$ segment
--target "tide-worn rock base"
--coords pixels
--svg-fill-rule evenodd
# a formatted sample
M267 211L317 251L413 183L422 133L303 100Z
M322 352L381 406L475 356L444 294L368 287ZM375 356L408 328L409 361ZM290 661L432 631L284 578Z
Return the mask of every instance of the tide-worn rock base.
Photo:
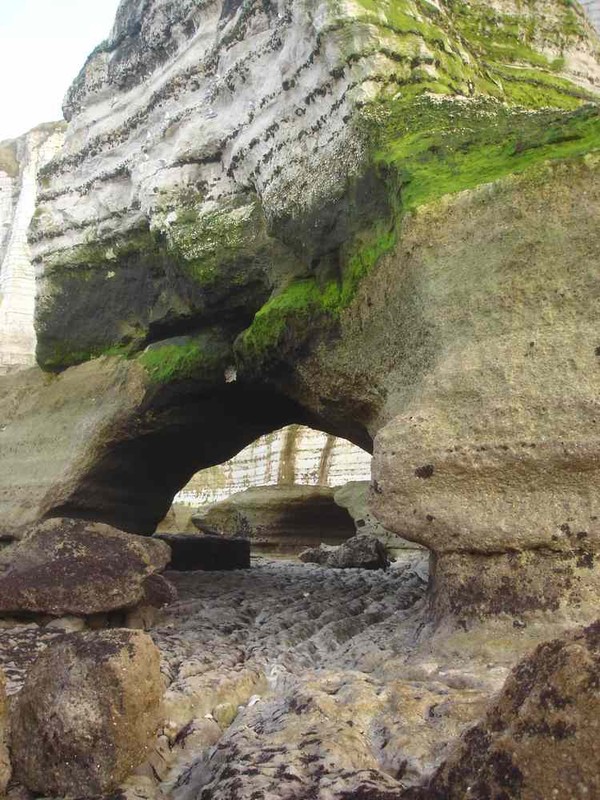
M11 714L11 750L17 779L31 791L48 796L88 797L114 789L144 760L159 722L160 704L163 691L158 650L147 635L136 631L113 630L99 633L70 634L52 645L34 664L13 706Z
M65 615L86 616L132 607L145 601L160 605L170 596L165 580L158 574L170 561L170 549L165 542L124 533L104 524L70 519L51 519L34 528L23 541L6 549L2 554L3 572L0 576L0 614L29 612L60 617Z
M171 559L169 563L169 568L174 571L219 570L245 569L250 567L250 543L247 539L217 536L186 534L157 534L154 538L159 539L167 543L171 550Z
M464 735L459 745L434 777L427 789L408 794L407 800L489 800L496 797L505 800L549 800L555 797L583 800L600 797L600 745L598 737L598 722L600 715L600 621L589 627L541 645L512 671L499 697L490 707L483 720Z

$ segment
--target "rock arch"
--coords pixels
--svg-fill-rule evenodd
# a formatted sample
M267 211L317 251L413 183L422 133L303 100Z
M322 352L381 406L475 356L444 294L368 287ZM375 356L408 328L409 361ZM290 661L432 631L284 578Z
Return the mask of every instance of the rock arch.
M49 374L33 373L0 386L2 475L0 497L6 530L57 511L90 515L144 531L163 509L148 506L149 488L180 486L191 470L221 460L259 434L291 422L304 422L374 450L373 506L387 528L430 547L435 556L434 604L437 615L589 613L598 581L598 346L590 338L597 312L599 177L598 40L581 13L551 2L552 14L537 19L497 14L484 3L472 9L408 6L405 14L391 1L376 15L369 2L348 7L283 0L276 9L272 3L173 5L171 25L164 27L158 3L149 3L135 25L133 5L122 3L113 36L92 55L65 102L69 125L63 153L42 170L43 189L31 235L39 276L37 322L39 362ZM514 47L495 48L487 33L492 25L514 39ZM532 24L541 36L516 49Z

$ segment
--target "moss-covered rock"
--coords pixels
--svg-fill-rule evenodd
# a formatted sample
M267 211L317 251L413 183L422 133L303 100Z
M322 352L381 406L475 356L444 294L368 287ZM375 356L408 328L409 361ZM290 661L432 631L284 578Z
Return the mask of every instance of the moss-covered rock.
M442 6L416 0L304 3L288 0L277 15L269 4L253 3L225 14L226 25L184 3L170 6L171 24L186 32L183 39L171 42L169 69L165 70L165 32L152 2L144 11L123 9L124 29L92 54L69 96L70 122L65 153L44 169L40 209L31 232L41 273L37 318L39 363L53 371L108 352L137 353L152 343L182 335L196 336L218 325L248 374L263 374L312 341L318 328L330 335L362 279L381 254L392 249L403 214L437 198L528 169L540 161L581 155L598 147L598 111L593 102L600 75L598 41L580 10L559 0L545 0L541 10L454 0ZM207 36L194 41L198 67L190 68L183 43L200 24ZM149 98L139 93L141 64L160 86ZM106 115L100 87L113 105ZM212 30L215 46L204 47ZM259 28L267 38L259 44Z

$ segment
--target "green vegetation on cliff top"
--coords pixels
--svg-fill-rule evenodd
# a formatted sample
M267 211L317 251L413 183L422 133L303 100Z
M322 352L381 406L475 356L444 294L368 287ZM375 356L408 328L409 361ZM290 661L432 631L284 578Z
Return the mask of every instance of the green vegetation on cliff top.
M536 112L508 108L492 101L455 101L439 98L423 97L410 104L400 102L373 104L366 113L367 122L379 131L374 156L377 164L393 169L399 187L402 211L409 211L448 194L453 194L513 174L521 173L538 163L580 156L600 148L600 106L588 105L567 113L550 109Z

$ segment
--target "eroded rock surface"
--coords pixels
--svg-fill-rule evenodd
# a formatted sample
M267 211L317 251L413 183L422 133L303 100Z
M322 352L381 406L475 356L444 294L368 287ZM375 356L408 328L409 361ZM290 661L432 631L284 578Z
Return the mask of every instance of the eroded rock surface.
M225 461L259 436L293 423L309 425L374 451L373 509L387 529L428 546L435 554L432 613L438 618L556 611L580 623L591 618L598 585L598 353L590 337L596 321L599 185L598 40L578 7L548 0L529 10L508 3L424 4L405 1L333 3L295 1L201 4L153 0L122 3L113 35L90 58L66 100L69 123L63 150L43 171L44 185L32 234L39 273L38 358L45 369L62 373L56 378L32 377L0 386L0 497L7 526L52 513L92 516L133 532L152 533L174 496L197 470ZM534 576L534 598L521 589Z
M377 538L368 534L361 534L348 539L345 543L337 547L322 546L304 551L299 556L300 560L306 563L315 563L325 566L346 569L351 568L374 569L386 569L390 563L386 548Z
M67 519L52 519L34 528L23 541L2 552L3 571L0 575L0 612L6 615L26 612L56 616L75 615L85 616L134 607L143 602L153 602L159 606L172 597L165 580L159 574L168 564L172 554L166 542L126 534L103 524Z
M42 654L31 669L11 711L11 751L17 780L33 791L43 795L79 797L99 794L114 789L145 759L160 719L160 704L163 691L158 651L147 634L122 630L71 634L62 638Z
M600 710L600 622L589 627L541 645L512 671L500 695L487 711L483 721L466 733L448 760L434 777L429 788L413 796L426 800L486 800L503 797L507 800L535 800L539 798L568 797L576 800L600 796L598 721Z
M230 536L247 536L256 552L295 554L310 545L319 543L338 544L354 534L354 525L349 513L334 502L334 489L322 486L278 485L277 486L255 487L234 495L206 509L201 509L193 519L197 524L210 526Z
M337 505L346 509L353 519L355 524L356 534L374 536L385 545L388 550L392 551L406 549L420 549L421 546L387 530L374 515L371 509L369 497L371 486L370 481L358 481L354 480L335 488L334 499Z

